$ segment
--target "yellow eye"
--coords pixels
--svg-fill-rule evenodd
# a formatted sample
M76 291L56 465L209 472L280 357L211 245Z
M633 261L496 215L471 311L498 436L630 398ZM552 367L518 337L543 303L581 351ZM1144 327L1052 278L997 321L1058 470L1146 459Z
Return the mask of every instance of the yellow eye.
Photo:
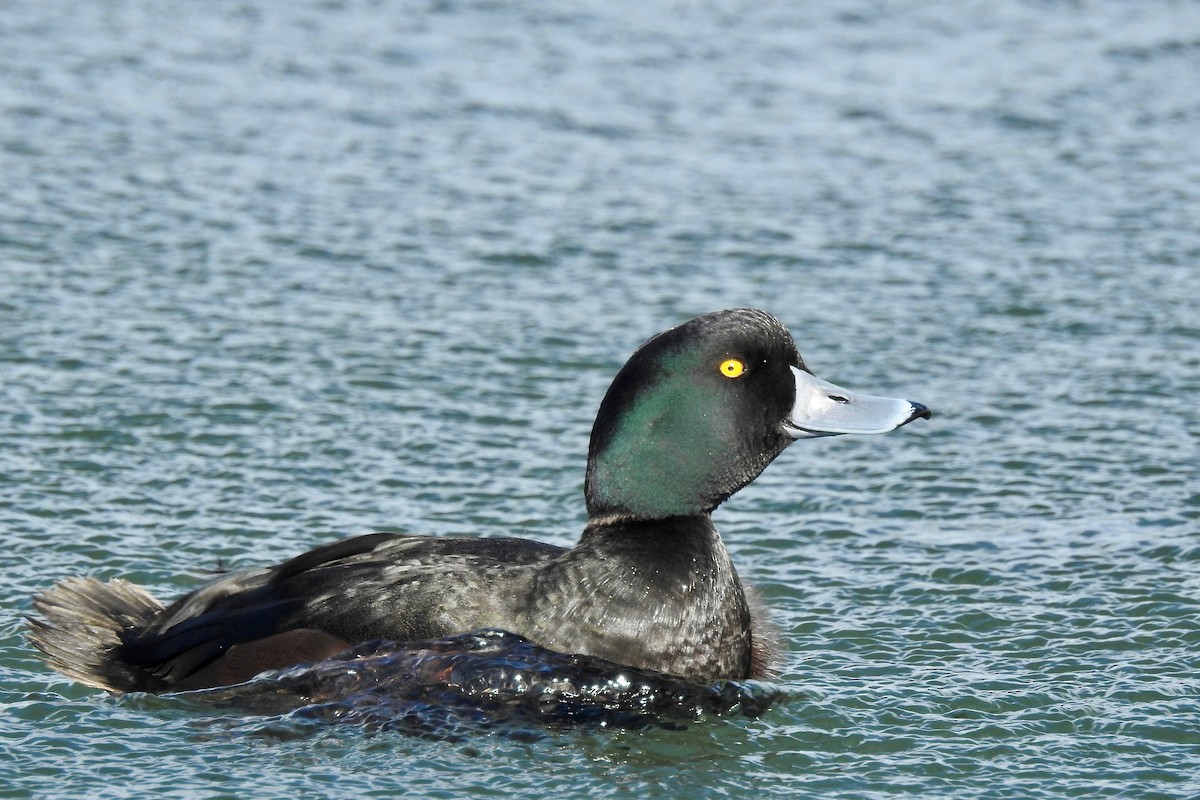
M745 365L740 359L728 359L719 364L719 370L724 377L729 378L736 378L741 376L745 371Z

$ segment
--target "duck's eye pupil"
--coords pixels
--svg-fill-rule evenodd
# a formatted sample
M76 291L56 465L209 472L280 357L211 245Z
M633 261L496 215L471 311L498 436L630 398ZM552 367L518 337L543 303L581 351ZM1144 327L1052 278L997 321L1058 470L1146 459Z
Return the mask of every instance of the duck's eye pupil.
M719 371L727 378L736 378L741 376L745 371L745 364L741 360L735 359L727 359L720 364Z

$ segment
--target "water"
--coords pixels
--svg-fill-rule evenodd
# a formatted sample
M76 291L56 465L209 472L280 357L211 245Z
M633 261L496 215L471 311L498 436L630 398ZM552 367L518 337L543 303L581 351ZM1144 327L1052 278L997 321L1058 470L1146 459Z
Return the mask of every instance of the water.
M1200 794L1200 411L1200 93L1200 7L1193 3L538 3L8 3L0 11L0 596L0 793L11 797L576 796L930 798L1193 797ZM935 420L884 437L799 442L716 516L743 577L759 586L782 632L784 700L760 718L715 718L675 729L563 730L517 739L487 729L451 741L140 697L112 699L49 674L24 644L21 619L35 590L68 575L124 576L171 597L217 566L271 563L335 538L391 526L426 534L520 535L568 545L582 526L581 480L591 417L615 369L646 336L698 313L738 305L762 306L785 320L817 373L848 387L914 397L935 408Z

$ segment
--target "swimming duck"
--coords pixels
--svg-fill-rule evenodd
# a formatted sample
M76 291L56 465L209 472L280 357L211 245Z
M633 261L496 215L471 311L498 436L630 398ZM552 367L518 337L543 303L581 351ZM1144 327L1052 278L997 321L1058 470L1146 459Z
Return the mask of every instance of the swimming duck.
M367 534L319 547L276 566L226 573L166 606L141 588L121 580L67 579L37 597L29 637L51 667L80 682L113 692L170 692L237 684L267 670L316 662L369 640L419 641L479 629L503 629L556 652L584 654L702 682L762 676L767 670L768 629L752 605L710 516L720 503L758 476L793 440L820 436L883 433L932 414L921 403L856 394L816 378L804 363L789 332L776 318L755 309L732 309L701 316L653 337L637 350L616 376L601 404L591 436L585 482L587 521L578 543L569 549L517 538L426 537L389 532Z

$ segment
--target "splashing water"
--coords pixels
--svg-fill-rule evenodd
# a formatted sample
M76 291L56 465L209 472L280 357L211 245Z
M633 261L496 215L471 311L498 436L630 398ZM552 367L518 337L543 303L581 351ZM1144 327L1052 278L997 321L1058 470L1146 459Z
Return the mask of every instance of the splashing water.
M537 736L537 729L676 727L711 717L759 717L787 695L782 689L758 682L722 682L704 685L583 655L567 655L544 649L517 635L498 630L484 630L417 643L367 642L322 662L266 673L240 685L179 693L168 696L205 707L233 708L258 714L283 715L288 722L306 729L312 723L345 723L427 737L457 739L473 730L487 729L518 737Z

